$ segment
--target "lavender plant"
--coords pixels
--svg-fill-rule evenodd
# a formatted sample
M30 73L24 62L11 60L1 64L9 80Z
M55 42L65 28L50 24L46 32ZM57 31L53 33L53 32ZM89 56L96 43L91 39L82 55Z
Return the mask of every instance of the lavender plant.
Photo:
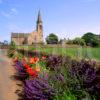
M67 76L70 78L71 76L72 81L68 83L70 84L68 86L75 95L78 95L78 98L82 98L88 96L88 98L91 98L91 100L94 100L94 96L96 100L99 100L100 99L99 92L100 94L100 77L98 80L98 76L100 76L100 72L99 74L97 74L98 72L95 67L96 63L93 61L87 61L83 60L79 62L76 62L75 60L71 62L71 67L68 68L70 76ZM81 92L82 96L80 94ZM97 86L98 83L98 88ZM98 97L99 99L97 99Z
M48 57L47 63L47 67L49 67L50 68L52 72L50 73L52 73L49 80L50 84L52 84L56 90L56 92L58 96L59 97L63 96L60 94L64 92L68 89L67 94L70 93L73 95L74 94L77 98L81 99L87 97L88 95L88 99L91 98L93 100L95 96L95 98L99 98L100 98L98 94L100 94L100 78L98 80L97 70L95 68L95 62L93 61L87 61L83 60L81 61L71 60L70 58L70 60L66 58L57 56L52 56ZM100 77L100 73L99 76ZM96 99L98 100L100 99Z
M52 56L48 56L47 61L47 67L51 69L51 70L55 70L61 66L62 62L62 57L61 56L53 55Z
M24 91L25 97L24 95L24 100L51 100L53 95L54 95L54 90L48 83L48 82L40 78L36 78L33 80L26 80L24 86Z
M20 79L20 78L24 80L25 79L27 78L27 74L25 68L24 69L23 65L21 61L17 61L15 64L15 68L17 72L16 74L19 79Z

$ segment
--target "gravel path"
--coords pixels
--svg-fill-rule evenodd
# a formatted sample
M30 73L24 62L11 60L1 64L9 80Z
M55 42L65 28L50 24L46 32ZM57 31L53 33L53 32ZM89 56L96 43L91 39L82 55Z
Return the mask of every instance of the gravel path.
M11 77L14 75L15 71L12 65L11 59L9 59L6 55L6 50L0 50L0 100L18 100L18 95L15 93L18 88L19 87L15 84L17 84L16 81Z

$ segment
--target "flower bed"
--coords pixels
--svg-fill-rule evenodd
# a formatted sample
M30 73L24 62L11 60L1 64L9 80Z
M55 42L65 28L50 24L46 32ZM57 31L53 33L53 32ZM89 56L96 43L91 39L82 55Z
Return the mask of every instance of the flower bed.
M23 90L23 99L26 100L82 100L83 98L87 98L87 100L100 100L100 95L99 97L100 91L100 71L99 66L97 70L96 67L96 62L92 61L87 61L83 60L79 61L73 60L67 57L58 56L50 55L47 56L40 53L35 52L32 54L28 54L27 58L22 55L20 56L14 57L13 61L14 61L17 72L18 77L22 79L24 84ZM25 54L27 54L26 52Z

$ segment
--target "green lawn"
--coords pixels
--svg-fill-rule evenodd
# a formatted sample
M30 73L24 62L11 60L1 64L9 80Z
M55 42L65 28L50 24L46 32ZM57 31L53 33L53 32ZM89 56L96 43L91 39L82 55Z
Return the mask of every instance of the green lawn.
M31 47L24 46L24 49L28 49L34 51L34 50L42 52L48 54L54 54L66 56L69 56L73 58L86 58L95 59L99 61L100 59L100 54L99 51L100 53L100 48L91 48L87 47L83 48L82 47L74 48L76 47L72 48L69 48L65 47L67 48L57 47L44 46L40 46L36 47L30 46Z

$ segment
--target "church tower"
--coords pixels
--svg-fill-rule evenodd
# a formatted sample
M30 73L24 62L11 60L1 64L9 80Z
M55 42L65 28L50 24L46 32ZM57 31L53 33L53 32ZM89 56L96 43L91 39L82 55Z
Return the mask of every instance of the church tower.
M43 43L43 28L41 15L40 10L38 13L37 26L36 31L37 29L38 38L41 43Z

